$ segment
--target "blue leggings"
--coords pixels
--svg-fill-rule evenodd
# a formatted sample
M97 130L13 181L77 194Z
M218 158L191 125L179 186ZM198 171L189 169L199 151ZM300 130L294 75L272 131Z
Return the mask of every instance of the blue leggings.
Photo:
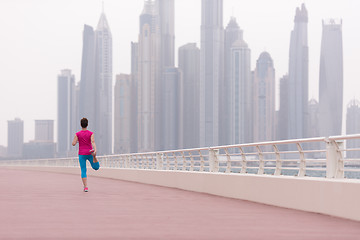
M79 155L79 160L81 171L81 178L86 178L87 176L86 171L87 173L86 160L89 160L90 163L92 168L95 170L97 170L101 167L100 166L99 162L94 163L93 160L93 156L91 155Z

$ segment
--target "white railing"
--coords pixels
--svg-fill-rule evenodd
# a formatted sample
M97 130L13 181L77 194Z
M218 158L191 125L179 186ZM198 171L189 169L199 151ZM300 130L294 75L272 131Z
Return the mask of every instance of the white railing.
M109 168L122 168L188 171L236 173L243 174L276 175L290 175L303 177L305 176L335 178L360 178L360 134L356 135L339 136L326 138L323 137L315 138L265 142L201 148L129 154L111 155L98 157L102 167ZM79 165L77 156L70 158L47 159L29 160L16 160L0 161L0 165L4 166L49 166L74 167ZM346 145L354 145L355 147L349 148L345 148Z

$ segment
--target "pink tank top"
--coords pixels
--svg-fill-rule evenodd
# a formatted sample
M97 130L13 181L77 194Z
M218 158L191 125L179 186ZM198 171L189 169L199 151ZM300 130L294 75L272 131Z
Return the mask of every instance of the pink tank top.
M76 135L78 139L79 145L79 150L78 154L81 155L90 155L90 151L92 148L91 139L91 135L94 133L88 130L84 130L86 131L80 130L82 131L77 132Z

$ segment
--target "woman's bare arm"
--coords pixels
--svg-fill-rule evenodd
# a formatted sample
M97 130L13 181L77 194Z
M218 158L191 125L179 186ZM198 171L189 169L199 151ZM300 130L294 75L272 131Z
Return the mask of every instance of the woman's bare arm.
M97 152L96 147L94 135L93 133L91 136L91 142L94 152L93 152L95 156L96 154L96 150Z
M72 145L75 146L77 144L78 140L77 135L75 135L73 140Z

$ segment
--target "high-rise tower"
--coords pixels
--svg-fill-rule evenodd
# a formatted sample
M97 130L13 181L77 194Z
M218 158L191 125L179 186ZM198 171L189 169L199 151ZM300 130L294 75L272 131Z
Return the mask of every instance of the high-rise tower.
M157 99L158 98L157 93L160 85L159 80L161 77L159 69L159 44L156 9L155 8L155 3L151 1L145 1L143 11L140 17L140 30L137 50L138 52L138 76L137 80L138 94L138 151L141 152L154 151L156 140L155 136L156 126L156 120L160 119L158 109L160 105Z
M163 150L172 150L182 148L182 116L182 85L181 76L179 72L178 68L173 68L167 67L164 73L163 84L162 88L163 90L162 106L163 112L163 117L162 121L163 125Z
M163 106L164 93L163 88L166 84L165 82L168 78L168 70L174 68L174 0L156 0L154 1L148 0L144 2L144 8L140 18L140 30L137 50L138 66L137 77L138 99L138 151L151 151L164 149L164 122L167 115Z
M13 119L15 120L9 120L8 123L8 141L7 156L11 158L22 158L23 151L24 137L24 123L21 119L17 118Z
M273 65L273 61L269 53L263 52L258 59L254 75L253 99L254 123L253 130L254 128L254 142L270 141L275 139L275 70Z
M131 75L125 74L121 74L116 76L116 81L114 93L114 101L115 99L114 108L114 153L118 154L122 153L131 153L131 139L133 134L131 126L133 121L132 116L132 93L131 89L132 85L131 79Z
M219 141L219 88L220 84L223 84L224 75L224 40L223 17L223 0L202 0L201 31L200 74L200 147L218 145Z
M72 138L74 137L76 129L78 129L79 123L76 118L77 115L76 110L76 99L75 78L71 71L72 70L64 69L58 77L58 96L57 129L57 148L58 156L62 157L69 156L70 152L77 151L71 146Z
M89 129L94 131L98 152L99 155L110 154L112 153L112 71L112 36L108 22L104 13L102 13L97 26L96 31L94 31L92 27L85 25L83 36L83 44L82 67L80 87L79 108L79 118L87 117L89 121Z
M306 126L307 121L308 93L308 47L307 32L308 14L304 4L302 4L301 9L297 7L294 22L294 28L291 33L289 60L289 66L288 97L288 139L305 138L307 129Z
M175 129L167 129L164 127L167 116L172 113L166 112L170 109L164 109L165 94L167 94L163 87L170 84L164 82L168 80L169 73L174 69L175 44L174 3L174 0L155 0L154 5L155 25L157 34L157 42L156 44L158 53L157 60L159 62L158 75L156 79L156 97L155 101L156 115L155 122L156 126L155 133L155 150L163 150L168 144L164 137L165 132L175 132ZM171 136L171 138L175 138L175 136Z
M240 39L232 45L231 52L231 90L230 94L231 98L231 118L232 140L231 139L232 144L248 143L253 141L252 134L253 136L252 125L252 97L251 99L252 92L251 71L250 50L247 44L243 39Z
M76 125L76 129L80 129L80 118L86 117L89 121L89 129L96 131L96 122L98 115L96 112L98 98L98 94L97 89L95 78L95 34L93 28L85 24L83 34L83 43L82 58L81 75L79 95L79 119L77 119L78 124ZM93 97L87 97L91 95ZM95 137L97 135L95 131Z
M288 116L288 109L289 111L288 104L288 98L289 96L287 90L288 92L288 84L289 80L288 75L284 75L280 80L280 104L277 121L277 139L280 140L284 140L288 139L288 123L289 125Z
M192 148L199 147L199 87L200 83L199 79L200 73L200 49L196 45L196 43L189 43L180 47L178 56L179 58L178 65L179 63L179 68L182 74L183 84L182 106L183 110L183 122L182 120L183 128L183 148Z
M138 43L136 42L132 42L131 45L131 121L130 128L131 126L130 152L133 153L138 151L138 84L139 64L138 57L139 59L138 48Z
M224 145L233 144L231 136L233 131L231 128L231 107L232 103L231 96L232 87L231 82L231 69L232 65L231 58L231 49L233 44L237 41L243 39L243 32L240 28L234 17L232 17L229 22L225 30L225 38L224 61L224 82L219 86L220 93L219 97L220 99L219 120L219 144Z
M342 131L343 89L343 59L342 36L342 22L337 22L332 19L328 22L323 22L320 63L319 99L320 129L320 136L324 136L341 135Z
M347 135L354 134L359 134L360 132L360 101L356 99L354 99L349 102L347 106L346 123L346 133ZM346 141L346 148L348 149L355 148L359 148L360 143L360 139L350 139ZM360 156L360 152L358 151L347 151L346 156L349 158L359 158Z
M35 141L40 142L54 142L54 120L35 120Z
M113 136L112 127L112 35L104 11L99 20L95 33L95 37L96 49L95 53L96 59L95 65L96 73L96 80L97 90L99 98L98 99L96 113L98 118L96 122L96 129L95 138L97 138L97 146L100 154L112 154L112 134Z

